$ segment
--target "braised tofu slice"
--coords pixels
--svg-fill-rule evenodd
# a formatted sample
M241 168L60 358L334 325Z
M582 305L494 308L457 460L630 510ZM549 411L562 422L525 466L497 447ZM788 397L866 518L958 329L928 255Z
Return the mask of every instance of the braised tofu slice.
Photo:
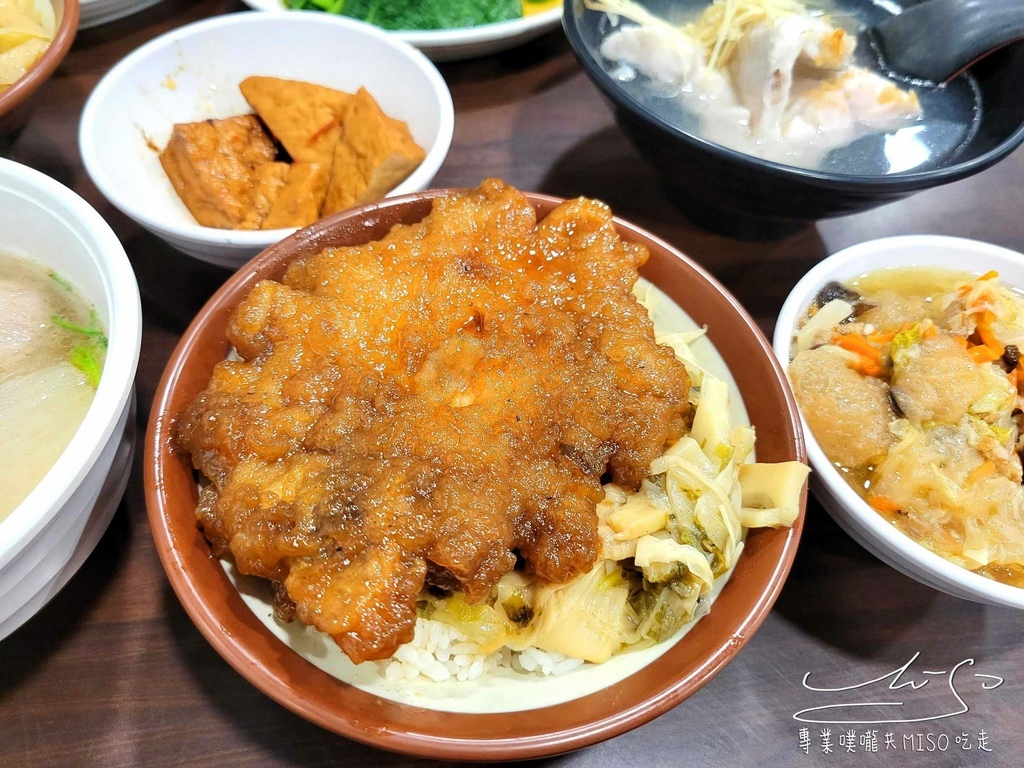
M257 180L257 167L275 159L276 149L257 118L253 114L225 119L175 125L169 142L160 156L160 161L177 193L200 225L211 227L236 228L247 218Z
M285 181L269 214L262 224L263 229L298 227L304 227L317 221L325 198L329 176L327 169L317 164L296 162L291 166Z
M331 178L323 211L324 216L356 205L380 199L407 177L425 159L425 152L413 139L405 123L386 116L368 91L361 88L352 100L343 122L341 138L335 149L331 170Z
M295 161L317 163L328 168L341 131L342 119L353 97L348 93L305 82L254 76L241 81L240 89L244 97Z
M237 229L253 230L262 228L263 222L271 211L285 184L290 168L289 164L281 162L271 162L257 166L255 170L255 180L252 199L248 213Z

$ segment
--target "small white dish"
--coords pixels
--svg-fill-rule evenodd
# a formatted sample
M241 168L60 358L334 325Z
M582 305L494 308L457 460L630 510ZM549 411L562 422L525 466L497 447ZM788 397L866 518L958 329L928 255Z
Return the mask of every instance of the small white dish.
M562 6L550 9L509 21L466 28L430 31L398 31L391 34L421 50L431 61L440 62L462 60L501 52L530 41L559 27L562 19ZM242 0L252 9L262 11L296 13L285 6L283 0Z
M811 490L840 527L872 554L909 577L948 594L978 602L1024 609L1024 590L992 580L955 565L904 535L868 505L848 484L828 458L804 421L803 425L809 458L814 471L811 477ZM981 274L995 269L1007 285L1024 288L1024 255L1001 247L973 240L940 236L902 236L869 241L843 250L823 260L800 280L784 303L776 325L773 346L776 356L788 364L795 327L821 288L830 281L844 281L877 269L918 266L956 269Z
M73 439L40 483L0 524L0 640L35 614L62 588L93 549L108 524L122 496L134 454L135 431L133 385L141 344L141 306L134 273L120 242L100 215L76 194L38 171L0 158L0 250L45 265L67 279L95 309L109 336L106 360L95 397Z
M177 28L139 48L108 72L89 97L80 123L79 144L84 166L97 187L113 205L147 229L188 255L222 266L235 269L266 248L292 233L294 229L239 231L200 226L180 200L159 162L158 153L167 143L174 124L251 113L237 85L250 74L302 80L352 92L365 86L387 114L406 122L416 142L426 150L426 159L409 177L389 193L389 197L426 189L447 155L454 131L454 110L449 90L434 66L417 50L371 25L321 13L295 12L286 15L245 13L221 16Z

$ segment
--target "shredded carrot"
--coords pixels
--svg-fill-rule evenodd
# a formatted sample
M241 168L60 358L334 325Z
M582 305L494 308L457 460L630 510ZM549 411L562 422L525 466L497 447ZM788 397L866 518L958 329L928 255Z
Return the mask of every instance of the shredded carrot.
M1016 389L1018 386L1019 380L1018 373L1017 369L1015 369L1008 374L1007 375L1007 379L1011 386L1012 386Z
M999 274L996 270L990 270L978 278L978 280L989 280L993 279L998 278Z
M969 342L967 338L960 336L951 336L952 339L966 350L969 346Z
M922 339L928 339L936 337L938 335L938 331L935 325L929 324L924 327L921 331L921 335Z
M876 362L880 362L880 353L865 337L854 334L835 334L833 338L833 342L842 348L855 353L872 361Z
M992 327L995 320L995 316L990 310L983 311L977 321L976 331L982 343L996 353L996 357L1001 357L1005 351L1004 347L995 336Z
M833 334L833 343L843 349L853 353L857 356L858 360L853 366L854 370L864 375L872 377L882 377L885 373L886 369L881 360L880 352L864 337L857 334Z
M998 360L1001 356L989 347L982 345L978 345L968 349L968 352L977 364L982 364Z
M867 358L861 357L856 365L854 365L854 370L863 375L875 378L879 378L883 377L886 371L885 367L881 365L881 363L868 360Z
M895 333L875 333L864 336L869 342L881 344L891 342L895 336Z
M868 495L867 500L868 504L877 511L884 513L896 513L901 511L901 506L893 500L887 497L875 495Z
M972 484L983 478L996 474L996 468L993 462L989 460L987 460L968 475L965 481L965 484Z

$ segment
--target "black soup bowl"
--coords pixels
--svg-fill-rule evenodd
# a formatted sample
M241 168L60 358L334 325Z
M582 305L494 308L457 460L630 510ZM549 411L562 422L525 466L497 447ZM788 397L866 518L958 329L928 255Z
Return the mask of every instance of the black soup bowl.
M1011 44L976 63L956 86L974 88L978 109L970 130L955 149L938 162L903 172L866 174L836 170L809 170L766 160L724 147L681 128L648 109L625 84L609 75L610 63L602 59L599 46L612 27L605 13L586 9L583 0L565 0L563 21L567 37L584 69L613 109L617 122L639 151L655 168L669 191L692 219L709 228L730 230L748 224L779 225L855 213L978 173L1004 158L1024 141L1024 43ZM879 22L880 7L870 0L837 0L838 9L870 24ZM664 16L690 6L698 13L711 0L640 0L651 13Z

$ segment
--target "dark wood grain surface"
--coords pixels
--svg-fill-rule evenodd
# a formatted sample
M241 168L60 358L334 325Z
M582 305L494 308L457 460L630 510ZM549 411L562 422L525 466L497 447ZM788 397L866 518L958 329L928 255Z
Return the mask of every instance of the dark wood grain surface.
M848 539L812 500L805 535L791 576L771 615L738 658L696 695L660 719L610 742L548 762L558 766L1021 765L1024 760L1024 614L948 598L889 569ZM67 587L38 616L0 644L0 766L312 766L411 765L417 761L344 740L302 720L265 697L226 665L194 628L171 592L154 550L144 512L141 441L125 500L97 550ZM620 215L647 228L703 263L739 297L767 332L796 279L826 254L872 237L912 233L935 233L974 237L1024 251L1024 150L973 178L865 214L817 223L779 239L756 243L704 233L668 202L653 172L629 145L558 33L507 54L441 67L453 93L457 115L454 144L436 185L474 185L487 175L499 176L524 190L601 197ZM36 97L33 117L8 154L76 189L106 217L127 248L139 280L146 320L138 379L140 438L159 376L181 332L227 274L177 253L118 213L98 194L81 167L76 130L82 105L98 79L125 54L160 33L205 16L242 10L230 0L167 1L135 18L81 33L67 60ZM814 693L801 686L806 672L817 686L852 686L895 670L920 652L906 678L929 685L875 693L873 700L906 701L921 717L960 709L943 677L923 675L972 659L955 677L969 713L926 722L875 726L832 726L827 753L820 726L809 726L806 755L794 713L805 708L861 699ZM975 672L1006 679L1000 687L985 691L994 681Z

